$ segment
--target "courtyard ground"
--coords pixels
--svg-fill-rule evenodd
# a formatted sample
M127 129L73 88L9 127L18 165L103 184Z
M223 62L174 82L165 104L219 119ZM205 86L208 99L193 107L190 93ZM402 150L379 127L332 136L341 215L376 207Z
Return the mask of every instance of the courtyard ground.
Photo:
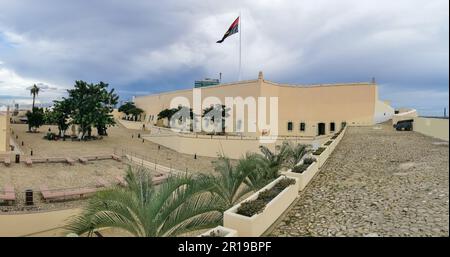
M29 156L33 149L33 157L66 156L76 158L83 156L93 155L112 154L115 149L120 154L124 149L129 153L137 154L143 156L147 159L162 165L185 171L187 168L189 172L208 172L213 170L213 166L212 161L217 160L214 158L197 156L195 160L193 155L181 154L162 146L158 150L158 145L152 142L138 138L138 134L143 131L128 129L119 124L108 129L108 136L103 137L103 139L83 142L67 140L52 141L44 140L43 137L47 132L50 127L53 133L58 133L57 126L43 126L39 128L40 133L27 133L28 128L26 124L12 124L12 128L14 132L13 138L24 154ZM22 146L22 140L25 144ZM15 139L17 135L19 139Z
M70 157L74 159L84 156L111 154L115 151L122 154L122 150L142 158L143 157L152 162L160 165L193 173L213 173L213 162L216 158L203 157L199 156L195 159L190 155L178 153L170 149L162 147L158 150L158 145L147 140L143 141L137 137L142 131L126 129L121 124L108 129L109 135L100 140L81 142L68 140L50 141L43 139L49 128L57 133L57 126L43 126L39 128L40 133L27 133L27 124L12 124L14 144L19 147L23 154L21 158L29 156L33 150L33 158L48 157ZM11 165L7 167L0 162L0 191L6 185L12 185L15 189L17 200L16 204L12 206L0 205L0 212L7 213L27 211L41 211L65 208L74 208L84 204L85 200L79 200L51 203L43 203L39 193L40 186L45 185L50 189L60 189L89 187L94 186L98 177L110 182L115 182L115 176L124 175L129 164L133 166L137 164L131 164L124 159L122 163L111 160L90 161L86 164L76 163L72 166L65 163L35 163L29 168L23 163L16 164L13 157ZM35 192L35 206L25 206L25 192L29 188Z
M308 187L300 195L298 200L272 230L269 236L449 236L449 144L414 132L396 132L388 123L375 129L371 127L349 127L345 136L321 170Z

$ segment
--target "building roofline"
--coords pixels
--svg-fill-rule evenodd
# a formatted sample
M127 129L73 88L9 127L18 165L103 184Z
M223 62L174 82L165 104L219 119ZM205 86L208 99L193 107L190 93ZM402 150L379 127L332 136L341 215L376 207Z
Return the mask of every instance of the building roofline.
M302 88L325 87L348 86L366 85L364 86L377 85L371 82L362 82L340 83L336 83L314 84L286 84L278 83L266 80L263 79L263 82L274 86L283 87ZM235 85L253 83L258 82L258 78L253 80L248 80L232 82L225 83L221 84L202 87L197 89L217 88L231 86ZM152 96L159 96L178 93L187 92L191 91L195 88L191 88L189 89L182 89L152 94L146 95L137 96L134 98L138 98Z
M255 80L248 80L233 82L226 83L215 85L207 86L199 88L197 89L201 89L216 88L230 86L234 85L243 84L254 83L258 81L257 79ZM185 92L191 91L195 88L191 88L189 89L181 89L152 94L140 96L136 96L136 98L143 97L154 96L158 96L170 94Z
M334 83L314 84L286 84L278 83L266 80L264 80L264 82L275 86L284 87L304 88L319 87L327 87L344 86L348 86L367 85L377 85L371 82L360 82L340 83Z

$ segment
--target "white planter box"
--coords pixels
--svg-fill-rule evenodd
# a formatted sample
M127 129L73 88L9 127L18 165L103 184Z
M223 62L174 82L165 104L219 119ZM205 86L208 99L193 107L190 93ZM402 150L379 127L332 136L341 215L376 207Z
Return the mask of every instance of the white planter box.
M329 156L331 152L329 148L327 146L326 149L319 155L312 155L317 159L318 167L318 168L322 167L322 166L325 162Z
M313 163L302 173L299 173L291 172L291 170L286 171L281 173L289 177L293 177L298 179L298 184L299 184L298 188L300 192L301 191L307 186L314 176L318 173L319 169L319 166L317 161Z
M296 183L286 188L266 205L264 211L251 217L240 215L236 213L242 202L244 202L256 199L261 191L272 188L276 183L286 176L281 176L240 203L225 211L224 214L224 227L230 228L236 230L239 236L246 237L256 237L262 235L281 215L291 204L298 196L298 179L294 177Z
M218 226L215 228L211 229L204 233L203 233L197 237L210 236L213 231L217 234L218 234L218 237L237 237L237 235L238 235L236 230L228 228L222 226Z

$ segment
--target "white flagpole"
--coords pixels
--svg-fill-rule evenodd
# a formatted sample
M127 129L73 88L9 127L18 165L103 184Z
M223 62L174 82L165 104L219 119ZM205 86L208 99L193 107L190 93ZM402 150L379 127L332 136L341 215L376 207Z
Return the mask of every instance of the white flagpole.
M242 26L242 21L241 10L239 13L239 22L238 26L239 30L239 68L238 81L241 81L241 42Z

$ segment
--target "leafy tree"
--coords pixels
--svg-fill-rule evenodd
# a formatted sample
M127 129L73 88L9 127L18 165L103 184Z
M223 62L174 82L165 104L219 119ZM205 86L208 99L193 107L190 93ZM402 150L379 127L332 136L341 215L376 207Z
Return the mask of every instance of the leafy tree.
M136 108L129 110L130 114L133 116L133 120L136 121L137 121L139 116L143 113L145 112L141 109L136 107Z
M35 108L35 99L38 94L39 94L40 89L35 83L30 89L30 93L33 97L32 108L32 112Z
M38 108L36 107L31 111L33 112L28 111L26 114L28 125L28 130L30 133L33 128L33 132L34 131L42 125L44 124L44 112L42 108Z
M58 126L59 134L62 137L64 137L65 131L68 129L69 125L69 120L72 109L71 103L70 100L64 99L61 101L54 101L53 109L51 112L52 122Z
M83 81L76 81L74 89L68 90L69 96L66 100L70 103L72 109L70 117L73 118L72 123L79 125L82 133L81 136L82 140L86 135L90 137L92 126L96 127L100 135L106 134L106 126L115 124L114 120L111 114L114 105L117 104L118 96L114 93L114 89L107 91L108 84L101 82L97 84L89 84Z
M121 112L126 113L124 114L128 115L130 114L132 110L137 108L133 102L126 102L126 103L119 107L118 111Z
M167 118L170 121L172 117L175 113L179 111L179 109L177 108L173 108L171 109L165 109L161 111L160 112L157 116L158 116L158 120L161 119Z
M222 122L221 127L222 127L220 132L225 132L225 119L230 116L229 114L230 108L226 108L226 106L224 105L216 104L216 105L208 107L203 110L202 117L211 118L209 119L213 122L215 122L214 118L217 116L220 116L222 120ZM214 133L217 133L217 131L214 131Z
M79 216L74 218L67 226L68 231L78 234L91 233L96 229L105 228L118 228L140 237L158 237L175 236L190 232L213 227L221 223L222 217L221 209L217 204L213 195L207 192L209 188L206 180L200 177L180 176L171 177L156 190L151 181L151 176L148 171L142 170L134 172L129 168L126 179L128 185L125 189L118 187L99 192L92 198Z

